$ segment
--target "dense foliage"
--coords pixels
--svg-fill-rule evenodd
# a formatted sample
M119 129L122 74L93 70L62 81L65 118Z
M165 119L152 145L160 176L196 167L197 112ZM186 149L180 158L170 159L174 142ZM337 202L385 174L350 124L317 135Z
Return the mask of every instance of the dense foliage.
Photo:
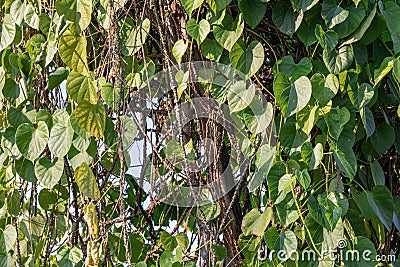
M376 255L398 255L400 244L400 161L400 6L396 1L356 0L269 0L139 0L2 0L0 40L0 266L235 266L376 266ZM198 97L211 98L228 106L234 119L242 122L247 142L239 141L251 164L231 191L221 199L198 206L181 207L167 204L154 196L156 188L141 186L145 177L168 177L168 183L182 189L186 183L203 184L218 179L218 175L229 168L234 148L226 131L218 122L208 119L190 121L175 141L163 142L167 122L176 119L172 113L173 107ZM175 88L159 97L148 115L137 118L130 111L130 103L155 73L174 65L194 61L218 62L235 68L257 86L246 89L187 82L190 71L175 74ZM180 164L171 164L171 157L196 159L206 138L214 140L218 153L211 165L189 176ZM313 250L320 256L326 251L337 252L339 257L318 257L312 260L290 257L305 250ZM348 259L338 252L371 251L371 261Z

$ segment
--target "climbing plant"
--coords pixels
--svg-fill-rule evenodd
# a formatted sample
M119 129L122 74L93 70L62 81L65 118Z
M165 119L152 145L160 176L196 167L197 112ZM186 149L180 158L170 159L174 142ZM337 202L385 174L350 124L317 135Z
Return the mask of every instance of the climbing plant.
M137 0L0 0L0 266L368 266L399 266L400 196L400 23L400 4L391 0L323 0ZM218 197L210 198L203 190L194 203L184 197L195 195L192 187L212 185L224 174L240 173ZM193 117L179 109L198 102L198 108L211 103L217 108L203 110L202 117ZM187 169L194 162L201 163L203 158L211 158L209 163L194 172ZM171 138L168 127L189 118ZM222 122L218 111L224 111L229 124ZM180 193L179 201L170 197L176 191Z

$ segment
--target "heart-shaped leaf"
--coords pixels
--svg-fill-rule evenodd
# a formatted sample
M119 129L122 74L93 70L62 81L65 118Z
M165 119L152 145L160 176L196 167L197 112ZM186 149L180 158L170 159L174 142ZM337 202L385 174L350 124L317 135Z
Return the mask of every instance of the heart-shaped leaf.
M186 26L188 34L194 39L195 39L199 46L205 40L207 36L210 31L210 25L208 21L204 19L203 19L197 24L195 19L191 18L187 23Z
M323 59L326 66L330 72L330 73L337 74L348 68L352 63L353 61L354 54L352 46L348 45L350 46L345 46L341 47L338 51L334 50L333 50L329 52L326 50L323 51Z
M350 119L350 114L349 110L345 107L340 108L336 107L337 108L332 108L329 113L325 116L325 121L328 127L328 131L330 135L331 136L337 140L338 139L346 124Z
M49 138L48 128L45 122L39 121L35 127L30 124L26 123L21 124L17 129L15 136L17 146L22 155L26 158L32 161L39 157L42 152L46 146Z
M230 55L230 59L232 66L246 75L246 77L250 77L254 75L259 69L262 65L264 60L264 48L261 43L257 41L253 41L247 49L245 44L242 40L238 40L232 48Z
M72 71L68 76L66 86L69 94L73 100L79 104L83 101L89 102L93 104L97 103L98 96L95 87L91 78L83 75L76 71Z
M183 55L185 54L187 47L188 43L181 39L174 44L172 51L172 53L174 57L178 63L181 63Z
M323 106L327 105L330 100L336 95L339 89L339 82L338 78L334 75L333 74L329 74L326 78L321 74L320 73L316 73L311 77L312 89L312 93L313 97L319 101L321 105L322 106Z
M50 136L48 144L50 151L57 157L61 158L65 156L68 152L71 146L74 133L74 131L70 122L68 113L64 110L60 109L55 112L54 116L59 116L62 112L63 119L56 122L53 126L50 132Z
M336 25L341 23L346 20L346 19L349 15L349 11L348 11L332 2L324 2L322 5L322 9L321 14L323 18L327 21L329 28L332 28Z
M64 63L69 67L77 72L81 73L82 75L89 76L89 70L87 60L87 53L86 49L87 43L85 36L77 36L68 29L60 38L58 47L60 56Z
M181 2L185 10L190 17L192 12L192 11L198 8L202 5L203 1L204 0L181 0Z
M302 58L297 65L294 61L293 57L291 55L287 56L286 56L276 62L276 72L283 72L288 75L290 81L294 81L301 77L302 76L307 76L312 70L312 64L310 58L306 57L307 58Z
M309 101L311 97L312 92L312 88L310 80L305 76L299 78L292 83L289 80L288 76L284 73L280 72L275 76L274 85L274 90L275 96L279 105L280 106L285 117L289 117L294 114L301 110L306 106Z
M252 234L258 236L262 236L268 225L271 221L273 218L273 213L272 209L268 206L263 213L259 213L258 209L253 209L245 215L242 221L242 230L244 235L248 235Z
M226 50L231 51L233 46L242 34L244 28L243 15L240 13L233 22L231 16L227 13L225 13L224 17L221 23L215 24L213 27L213 33L215 38L217 42L223 46Z
M356 108L357 110L361 110L364 107L370 102L374 95L374 90L372 86L370 84L366 83L362 83L359 87L357 83L357 85L355 86L348 86L348 93L350 100Z
M95 176L90 168L87 164L88 163L83 162L75 171L75 180L80 190L85 196L94 200L99 200L101 196L100 193L96 180Z
M265 13L267 9L267 5L268 4L263 1L259 0L238 0L238 5L240 10L243 14L245 21L254 29L260 22L264 16Z
M51 161L46 157L42 158L40 158L35 164L34 170L37 178L40 183L40 184L49 189L51 189L58 183L61 178L63 171L64 166L64 162L63 159L56 158L52 161Z
M375 185L372 192L368 192L368 202L378 217L385 226L388 231L391 231L392 225L392 221L394 209L394 203L393 199L392 194L386 186L382 185Z
M317 24L315 30L315 35L317 39L321 45L322 48L327 51L331 51L335 48L338 43L338 36L335 31L331 30L326 31L326 32L322 29L321 25Z
M92 104L88 102L81 102L76 109L75 112L76 121L81 128L95 137L102 138L104 134L105 124L105 119L106 117L105 112L105 108L101 102L95 103L97 104Z
M278 28L280 31L286 34L291 36L292 35L297 31L300 26L303 19L303 12L297 13L294 12L291 6L287 4L287 2L283 0L279 0L274 6L272 12L272 18L274 23Z

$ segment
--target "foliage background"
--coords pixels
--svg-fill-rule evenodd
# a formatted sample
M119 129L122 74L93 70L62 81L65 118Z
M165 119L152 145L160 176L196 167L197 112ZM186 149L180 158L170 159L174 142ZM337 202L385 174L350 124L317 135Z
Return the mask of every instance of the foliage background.
M0 266L217 266L375 266L376 262L347 262L343 259L306 261L288 259L292 251L337 249L338 240L347 240L345 250L370 250L383 255L398 254L400 221L399 174L400 59L400 5L393 1L358 0L348 1L283 0L264 2L257 0L154 0L136 1L114 0L14 0L2 0L1 5L0 125L1 129L0 163ZM183 101L200 96L214 98L237 108L236 114L246 125L253 157L251 169L230 194L217 202L200 207L182 208L167 205L149 197L127 171L131 165L130 154L125 152L132 138L143 136L143 129L154 132L157 141L172 108ZM182 86L161 98L150 118L134 121L128 115L127 106L139 87L156 72L175 63L208 60L231 65L257 84L258 89L273 105L262 104L256 113L232 99L228 88L185 84L184 78L178 77ZM212 181L226 168L231 149L222 128L214 122L191 123L180 146L170 147L169 153L179 154L183 148L196 151L204 137L211 136L218 145L220 153L213 165L190 178L197 183ZM134 154L132 161L144 160L140 175L154 169L158 176L170 174L176 184L180 168L168 168L168 149L156 146L150 153ZM256 255L261 251L284 250L287 256L281 263L275 255L271 260L260 261ZM263 132L268 126L277 137L277 144L263 137ZM251 126L255 115L266 121L262 130Z

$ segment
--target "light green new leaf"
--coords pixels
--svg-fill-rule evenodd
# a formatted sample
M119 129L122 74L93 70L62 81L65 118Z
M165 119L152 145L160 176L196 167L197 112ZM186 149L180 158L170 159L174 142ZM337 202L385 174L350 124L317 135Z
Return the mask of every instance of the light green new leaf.
M264 16L268 6L266 2L259 0L239 0L238 5L240 10L243 14L245 20L253 29L260 23Z
M64 166L64 162L62 158L55 158L52 162L46 157L42 158L40 158L35 164L34 168L35 174L40 184L49 189L51 189L58 183L61 178L63 172Z
M269 223L272 221L273 217L273 212L272 208L269 207L268 206L262 214L258 209L253 209L245 215L242 221L242 225L241 227L244 235L250 235L250 234L258 236L263 236L264 233Z
M88 102L81 102L76 109L75 112L76 121L81 128L95 137L102 138L104 134L106 116L105 112L105 108L101 102L95 103L97 104L92 104Z
M322 16L326 21L329 27L329 28L333 28L336 25L341 23L346 20L346 19L349 15L349 11L348 11L337 5L333 3L324 2L322 5L322 10L321 12Z
M122 37L123 47L122 51L125 56L130 56L137 52L142 47L146 40L151 28L151 21L146 17L143 21L139 22L136 27L132 21L127 20L128 27L123 27Z
M233 22L231 16L227 13L225 13L222 22L213 26L213 33L215 38L217 42L223 46L226 50L231 51L232 48L241 35L243 31L244 27L243 15L240 13Z
M198 44L199 46L205 40L207 36L210 31L210 25L208 21L204 19L203 19L197 24L195 19L192 18L187 22L186 27L188 33Z
M231 50L229 55L232 66L246 75L246 77L250 77L254 75L259 69L262 65L264 60L264 48L261 43L257 41L253 41L247 48L245 44L242 40L238 40L234 45Z
M67 79L66 87L69 94L72 99L79 104L82 102L88 102L92 104L96 104L98 99L96 89L92 80L90 77L83 75L78 72L73 70L69 75Z
M299 78L292 83L289 80L288 76L285 74L280 72L275 76L274 85L274 90L275 96L279 105L280 106L285 117L289 117L303 109L308 103L311 97L312 92L312 88L310 80L305 76Z
M382 185L375 185L372 192L368 192L368 202L380 220L385 226L388 231L391 231L392 225L392 220L394 209L394 202L392 194L386 186Z
M350 46L345 46L341 47L337 52L335 49L329 52L326 50L323 51L323 59L326 66L330 73L337 74L338 74L344 70L345 70L352 64L353 60L354 54L352 46L348 45Z
M173 251L178 245L176 238L167 232L165 231L161 231L160 234L160 240L164 248L167 250Z
M101 196L96 180L95 176L90 168L87 163L83 162L75 171L75 180L79 188L83 195L94 200L99 200Z
M202 4L204 0L181 0L183 6L188 15L191 16L192 11L200 7Z
M281 0L274 4L274 6L272 12L272 18L274 23L278 28L280 31L286 34L291 36L292 35L297 31L300 26L303 19L303 12L297 13L295 13L290 5L288 5L286 1L282 0Z
M70 21L74 23L75 28L75 32L79 34L86 29L89 25L91 20L92 10L93 8L91 0L56 0L56 8L57 12L60 16L63 15L65 19Z
M312 89L312 93L313 97L319 101L322 107L327 105L330 100L336 95L339 89L339 82L338 78L334 75L333 74L329 74L325 77L321 74L320 73L316 73L311 77Z
M15 136L17 146L22 155L26 158L32 161L39 157L42 152L46 146L49 138L48 128L45 122L39 121L35 127L27 123L21 124L17 129Z
M370 84L366 83L362 83L359 87L357 83L357 85L355 86L348 86L348 93L350 100L357 110L361 110L364 107L370 102L374 95L374 90L372 86Z
M5 14L3 19L3 23L1 26L0 48L0 52L1 51L5 49L10 46L14 39L16 35L16 25L13 19L13 16L9 14Z
M50 151L57 157L61 158L65 156L68 152L71 146L74 133L74 131L70 122L68 113L64 110L60 109L55 112L54 117L63 112L63 120L60 120L54 124L50 132L50 136L48 144Z
M182 58L186 51L188 44L184 40L180 39L174 45L172 51L172 53L174 57L178 63L181 63Z
M82 75L89 76L89 72L87 60L87 53L86 49L87 43L85 36L75 36L70 30L66 30L59 40L59 53L64 63L73 70L82 74Z

